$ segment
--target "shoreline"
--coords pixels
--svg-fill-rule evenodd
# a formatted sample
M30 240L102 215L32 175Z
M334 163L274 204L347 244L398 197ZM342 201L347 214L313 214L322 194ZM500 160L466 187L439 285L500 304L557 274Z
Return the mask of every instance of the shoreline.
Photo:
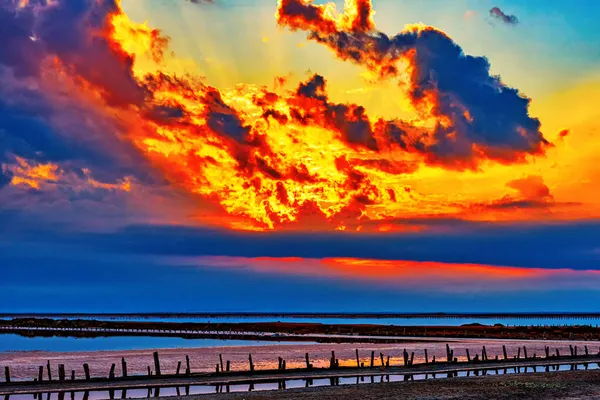
M407 326L372 324L336 324L289 322L200 323L196 322L148 322L52 319L25 318L27 319L0 320L0 334L7 333L16 334L27 337L77 337L86 338L120 336L175 337L193 339L222 339L291 342L306 341L324 343L400 343L412 341L487 339L513 340L550 340L589 341L600 340L600 328L589 325L549 326L506 326L501 324L489 325L474 323L457 326L429 326L425 325Z

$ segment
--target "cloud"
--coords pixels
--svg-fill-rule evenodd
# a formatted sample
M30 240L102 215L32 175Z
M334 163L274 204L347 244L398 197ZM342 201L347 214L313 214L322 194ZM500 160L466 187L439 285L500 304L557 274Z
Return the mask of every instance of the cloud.
M516 25L519 23L519 19L514 15L510 15L503 12L500 8L496 7L493 7L489 12L491 17L501 21L506 24L511 25Z
M12 172L5 167L4 165L0 164L0 190L11 183L13 176Z
M357 13L348 13L337 19L330 16L326 11L326 6L315 5L304 0L281 0L276 14L278 23L293 30L304 30L308 32L308 38L329 47L339 58L361 65L383 78L397 78L401 76L400 61L408 62L410 71L409 94L412 103L417 109L426 110L438 121L431 132L422 132L408 145L416 151L423 153L427 162L457 168L474 167L482 157L507 163L523 161L527 154L541 154L549 144L540 131L540 122L529 115L529 100L515 89L504 85L498 76L491 75L489 62L486 58L469 56L443 32L428 26L412 26L392 38L375 29L374 25L357 23Z
M201 256L186 258L173 258L166 262L181 266L195 266L199 268L207 268L252 271L261 274L303 276L318 278L339 279L348 281L373 282L382 285L405 289L434 290L447 293L493 291L501 292L516 290L533 290L542 292L559 287L563 289L585 288L594 289L600 282L600 271L588 270L525 268L479 264L468 264L395 260L386 260L345 258L253 257Z
M0 49L1 78L0 125L1 161L16 171L21 157L31 165L55 165L63 171L88 171L91 179L113 185L128 179L149 188L165 185L197 202L197 212L206 222L236 229L378 229L371 223L423 215L423 203L442 215L466 209L465 204L432 204L426 196L402 182L421 168L433 166L451 170L476 170L490 162L521 163L543 153L550 144L543 136L538 120L529 116L529 99L491 74L487 59L467 55L446 34L432 27L412 26L392 38L376 30L371 0L347 1L344 13L334 17L328 5L317 5L304 0L281 0L276 11L279 24L308 31L308 38L331 48L339 58L356 63L383 79L399 80L417 114L414 119L382 118L358 103L332 101L327 91L327 78L317 72L288 91L241 83L229 90L212 87L201 76L169 73L168 63L176 57L167 51L170 39L157 29L131 21L116 0L59 0L52 2L36 0L19 7L12 3L0 6L0 20L5 22L7 45Z
M471 10L468 10L464 13L463 18L467 20L468 20L473 18L477 16L477 13L475 11Z
M507 183L507 187L517 190L524 200L542 201L551 200L552 196L549 188L545 185L541 176L527 176L527 177L510 181Z

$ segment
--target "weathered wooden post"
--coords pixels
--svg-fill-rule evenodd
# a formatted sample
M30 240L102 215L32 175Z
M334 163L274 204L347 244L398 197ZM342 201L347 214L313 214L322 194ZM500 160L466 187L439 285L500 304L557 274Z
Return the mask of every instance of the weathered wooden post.
M230 372L230 362L231 361L227 360L226 365L226 371L229 372Z
M586 345L584 346L585 356L589 356L588 346Z
M424 349L425 361L426 364L430 363L429 362L428 354L428 350L426 349Z
M570 351L570 355L573 356L574 354L573 346L571 345L569 345Z
M336 364L335 352L333 351L331 352L330 367L331 369L335 368Z
M89 365L87 363L83 364L85 378L88 382L90 379L90 372Z
M519 346L516 358L518 360L520 359L521 349Z
M482 357L483 361L487 361L488 360L486 348L487 347L483 346L482 351Z
M470 364L471 360L470 353L468 348L466 350L467 360Z
M404 350L403 348L403 358L404 366L407 366L408 364L408 353L405 348Z
M357 368L360 368L360 361L358 349L356 349L356 356Z
M178 361L176 372L176 375L179 375L180 374L181 366L182 365L181 361Z
M285 370L286 370L286 360L283 360L282 363L282 369ZM336 361L336 367L337 365L337 359Z
M384 360L384 356L382 352L380 352L381 366L384 367L385 365Z
M122 375L124 378L128 376L127 365L126 361L123 356L121 360L122 368Z
M504 360L507 360L508 359L506 347L505 345L502 345Z
M64 364L60 364L59 363L58 368L59 381L64 381L65 379L65 368Z
M219 365L217 362L216 367L216 373L219 374Z
M560 357L560 352L558 348L556 350L556 356L557 358Z
M75 379L75 370L71 370L71 380L74 381Z
M147 372L149 377L152 376L152 371L150 366L147 366Z
M252 356L253 355L249 354L249 363L250 371L254 371L254 365L252 360Z
M282 358L280 357L278 357L278 370L281 370L282 368Z
M375 353L373 350L371 353L371 358L370 367L374 367L374 357Z
M190 364L190 360L188 355L186 355L186 375L190 375L191 371Z
M153 355L154 357L155 373L158 377L159 376L161 375L160 364L159 356L158 352L154 352Z
M110 380L114 380L115 378L115 369L116 365L113 363L111 366L109 373L109 378Z
M545 349L545 355L546 359L549 359L550 357L549 350L550 350L548 346L545 346L544 351Z
M10 369L8 366L5 366L5 381L6 383L10 383L11 382Z
M386 362L386 367L389 367L390 365L390 357L388 354Z
M51 381L52 381L51 366L49 359L47 362L47 368L48 380Z
M39 366L38 373L38 382L42 382L43 380L43 366Z
M220 363L220 367L221 371L224 371L224 365L222 355L220 352L219 357Z

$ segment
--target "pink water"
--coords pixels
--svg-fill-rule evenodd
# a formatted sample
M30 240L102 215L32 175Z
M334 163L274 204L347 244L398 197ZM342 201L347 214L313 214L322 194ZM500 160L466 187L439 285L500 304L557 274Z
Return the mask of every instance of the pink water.
M213 372L219 362L219 354L222 354L224 363L229 359L232 370L249 370L248 354L252 354L253 361L256 369L268 369L277 368L278 357L285 358L288 369L305 367L305 353L309 352L310 362L316 367L327 367L333 350L341 365L356 366L355 349L359 349L360 361L370 365L371 351L375 351L375 365L381 365L380 353L390 357L390 365L403 365L403 349L414 353L415 363L424 361L424 353L423 349L427 348L430 361L434 355L438 361L445 360L446 356L445 343L424 343L380 344L283 344L243 346L163 349L159 350L162 373L175 373L178 361L182 361L182 373L185 369L185 356L189 354L192 372ZM121 357L126 358L129 375L146 374L149 365L153 371L153 349L139 350L56 352L42 351L0 352L0 367L9 366L14 380L31 380L38 376L38 368L50 361L53 372L53 378L57 378L58 364L64 364L69 378L73 369L78 378L83 377L83 363L89 364L92 376L108 376L111 364L116 364L116 374L121 375ZM550 346L552 355L557 347L562 355L569 355L569 344L578 345L579 354L584 354L584 345L587 345L590 352L595 354L600 351L600 342L503 341L487 340L466 340L461 342L449 343L459 360L466 360L466 351L468 347L472 357L476 354L481 354L482 346L486 346L488 358L493 358L497 355L502 358L502 344L506 345L509 357L516 355L519 346L523 357L522 346L526 345L529 358L535 354L539 357L545 356L544 346ZM44 380L48 374L44 368Z

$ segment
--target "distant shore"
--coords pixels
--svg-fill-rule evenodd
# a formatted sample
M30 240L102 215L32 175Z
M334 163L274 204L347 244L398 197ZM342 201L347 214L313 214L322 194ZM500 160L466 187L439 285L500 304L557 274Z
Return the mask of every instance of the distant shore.
M0 333L11 333L31 337L50 337L54 336L87 338L117 336L150 336L177 337L193 339L203 338L271 341L302 341L336 343L396 343L430 338L455 339L552 340L588 341L600 339L600 328L589 325L543 326L506 326L501 324L487 325L476 323L457 326L401 326L377 324L337 324L290 322L243 322L239 323L221 322L206 323L196 322L117 321L77 319L21 318L9 320L0 320Z
M461 399L480 400L546 399L579 400L600 398L600 370L590 370L516 375L489 375L484 377L456 378L407 382L400 382L364 385L325 386L321 387L275 391L228 393L182 397L169 397L170 400L269 400L273 399L288 400L311 400L315 399L324 400L342 399L347 400L383 400L396 399L427 400L435 399L444 400L456 400Z

